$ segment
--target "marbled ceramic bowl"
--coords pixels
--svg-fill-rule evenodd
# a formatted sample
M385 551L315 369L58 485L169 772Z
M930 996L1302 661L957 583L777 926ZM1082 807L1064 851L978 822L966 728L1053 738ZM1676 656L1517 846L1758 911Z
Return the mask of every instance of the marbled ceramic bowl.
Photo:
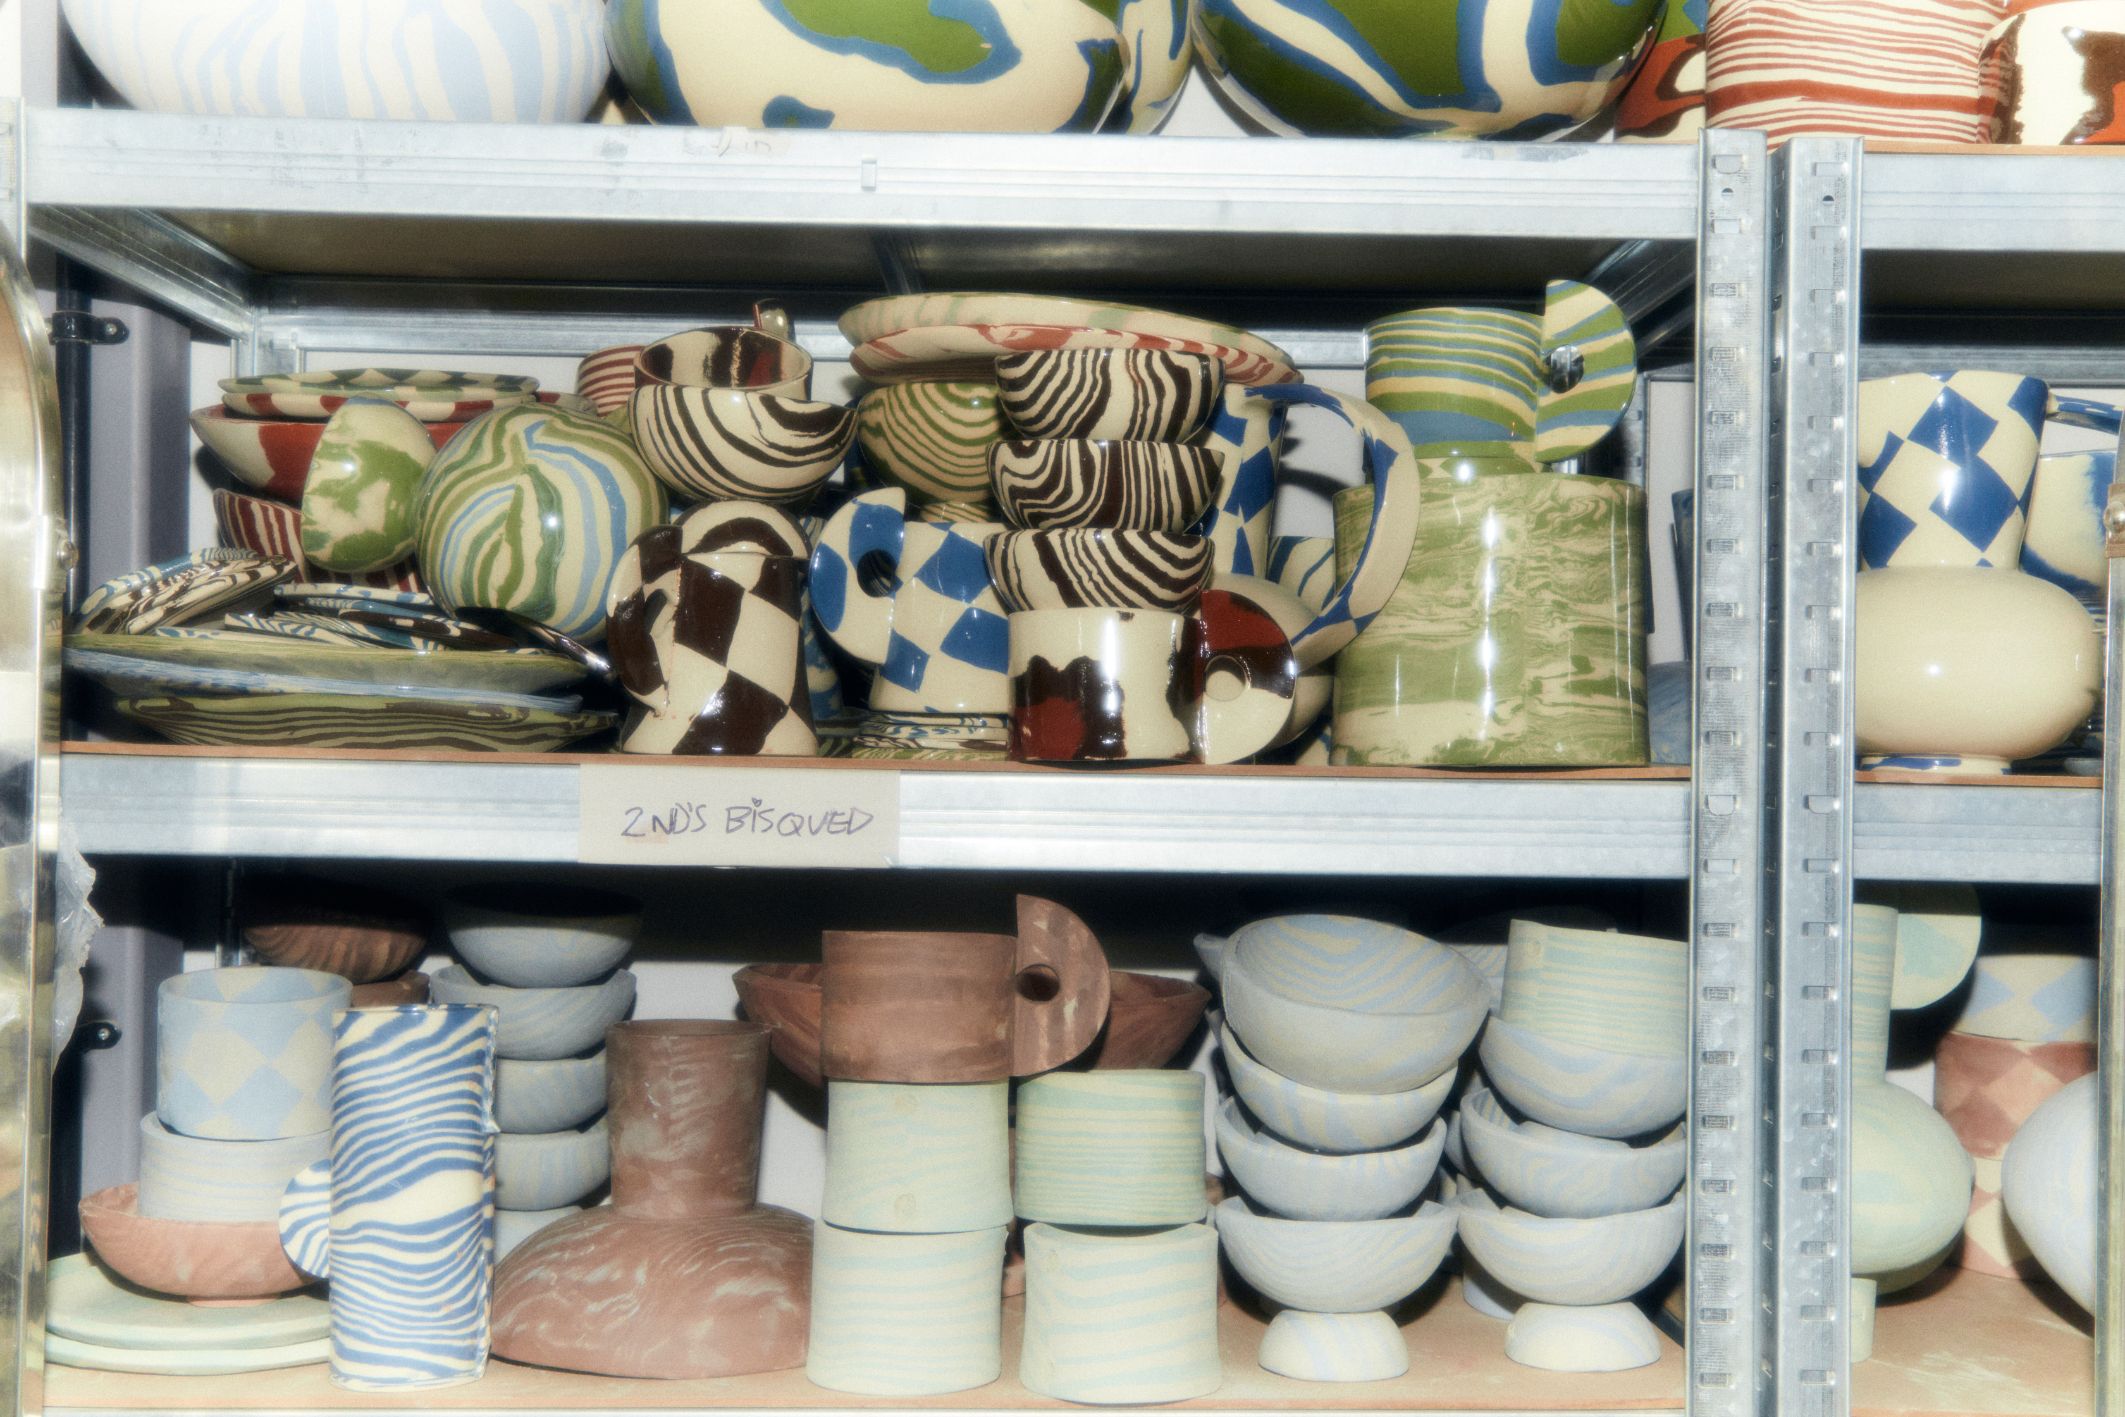
M667 486L684 497L752 501L781 506L807 502L841 464L855 436L856 412L848 406L729 388L706 388L677 384L647 384L633 392L628 404L631 433L646 462Z
M137 1208L146 1218L185 1222L246 1222L275 1220L286 1185L299 1172L329 1155L329 1131L263 1141L235 1141L190 1137L171 1131L152 1110L142 1118L140 1175Z
M557 1132L581 1126L606 1109L606 1057L603 1048L587 1056L552 1059L498 1059L495 1066L494 1113L497 1126L506 1133Z
M359 885L308 878L267 877L245 881L238 906L243 943L267 964L333 973L360 985L397 977L414 965L428 947L428 922L425 910L413 902L366 883Z
M1225 382L1223 363L1204 354L1143 348L1022 351L1001 356L996 360L996 379L1003 410L1024 438L1044 440L1128 440L1181 444L1200 431L1221 398Z
M605 417L626 408L630 396L637 387L636 364L645 346L639 345L618 345L599 350L583 358L578 364L574 387L577 396L587 399L599 417Z
M823 963L749 965L737 971L732 982L748 1019L767 1025L772 1053L796 1076L815 1087L823 1085L820 1058Z
M1212 543L1205 537L1157 532L1080 528L1006 531L989 539L986 559L997 594L1009 611L1088 609L1142 610L1185 613L1196 605L1208 583L1212 565Z
M1417 1089L1452 1068L1488 1014L1490 994L1479 975L1452 949L1402 929L1347 917L1305 914L1256 922L1238 930L1229 942L1221 978L1227 1020L1254 1058L1285 1077L1318 1089L1345 1093L1394 1093Z
M493 1006L499 1011L497 1056L507 1059L562 1059L585 1053L601 1043L609 1026L625 1018L635 999L636 976L622 968L598 983L567 988L517 988L479 983L462 966L452 965L435 972L430 985L431 998L437 1005L464 1004Z
M102 1190L81 1200L79 1209L82 1229L93 1249L110 1269L137 1286L162 1294L203 1301L230 1301L268 1298L303 1288L310 1282L293 1268L282 1249L277 1219L236 1222L179 1221L141 1216L137 1202L137 1187L129 1184Z
M460 887L446 895L441 914L445 932L460 958L482 979L517 988L558 988L585 984L599 979L625 962L641 930L641 902L619 893L557 884L515 881Z
M740 389L801 400L809 397L813 358L797 344L758 328L736 325L703 327L678 333L643 347L635 363L638 393L642 387L667 384L707 388Z
M190 416L191 427L203 445L221 461L238 482L282 501L299 504L325 423L319 420L239 417L220 404L194 410ZM441 449L465 424L455 422L424 425L437 448Z
M1444 1126L1436 1122L1415 1143L1388 1150L1346 1154L1322 1154L1297 1148L1256 1129L1244 1114L1237 1099L1227 1099L1216 1117L1216 1135L1227 1172L1259 1206L1287 1218L1321 1221L1362 1221L1390 1216L1408 1207L1429 1185L1437 1169L1444 1143Z
M1499 1097L1533 1120L1564 1131L1605 1138L1633 1138L1666 1128L1681 1118L1686 1106L1688 1074L1685 1057L1658 1058L1612 1053L1579 1045L1563 1045L1493 1017L1484 1030L1479 1052L1485 1074Z
M1490 1090L1477 1088L1466 1094L1460 1109L1463 1140L1476 1171L1512 1205L1538 1215L1563 1218L1595 1218L1658 1206L1680 1186L1687 1166L1687 1148L1679 1128L1654 1143L1641 1146L1562 1131L1537 1123L1515 1121Z
M1221 1052L1237 1096L1268 1132L1311 1151L1335 1154L1374 1152L1394 1147L1416 1135L1439 1114L1457 1079L1457 1069L1449 1068L1419 1088L1390 1093L1338 1093L1294 1082L1254 1059L1229 1025L1220 1030Z
M997 443L989 449L990 485L995 503L1007 521L1022 529L1101 527L1180 534L1195 524L1209 507L1221 483L1223 454L1177 442L1064 440L1016 440Z
M429 979L425 973L413 969L389 979L354 986L350 1004L351 1008L394 1008L427 1004L429 997Z
M1459 1207L1462 1244L1490 1275L1511 1291L1535 1302L1581 1307L1625 1301L1657 1280L1675 1258L1683 1237L1687 1209L1679 1196L1659 1207L1596 1218L1547 1218L1512 1209L1488 1210L1472 1206Z
M1427 1202L1411 1216L1361 1221L1304 1221L1264 1215L1237 1197L1221 1202L1212 1214L1224 1251L1241 1277L1263 1296L1296 1309L1319 1313L1361 1313L1388 1308L1428 1282L1451 1246L1461 1211Z
M858 403L858 438L863 474L874 485L902 488L913 503L980 506L981 516L952 519L994 520L986 502L990 495L988 449L1011 434L994 384L982 381L938 380L886 385L869 390ZM940 517L927 506L917 514L928 519Z
M603 1117L588 1126L543 1133L499 1133L495 1138L494 1164L497 1208L504 1211L548 1211L578 1202L609 1179L610 1171L609 1134Z
M1109 971L1110 1004L1106 1028L1092 1046L1070 1065L1103 1070L1157 1068L1165 1066L1194 1032L1211 998L1206 990L1190 981L1127 971Z

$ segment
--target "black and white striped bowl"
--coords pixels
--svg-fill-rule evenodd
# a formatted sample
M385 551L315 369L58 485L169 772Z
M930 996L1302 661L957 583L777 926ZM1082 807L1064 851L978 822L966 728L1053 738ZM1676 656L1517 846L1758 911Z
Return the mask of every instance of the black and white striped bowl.
M1010 611L1092 608L1135 609L1187 613L1199 602L1211 572L1212 548L1208 538L1155 531L1088 528L1007 531L991 538L986 551L989 570L1000 599Z
M639 387L629 400L629 422L635 443L653 472L673 491L696 498L747 500L781 506L802 503L842 464L856 433L856 410L845 406L741 390L662 384Z
M990 484L994 501L1006 520L1020 528L1098 527L1179 533L1194 525L1210 506L1220 486L1225 460L1221 453L1180 443L1061 439L1013 441L996 444L989 450Z
M1016 352L996 358L996 377L1000 403L1008 419L1029 439L1122 439L1157 442L1184 442L1198 433L1221 397L1225 381L1224 364L1209 355L1147 348L1088 348Z

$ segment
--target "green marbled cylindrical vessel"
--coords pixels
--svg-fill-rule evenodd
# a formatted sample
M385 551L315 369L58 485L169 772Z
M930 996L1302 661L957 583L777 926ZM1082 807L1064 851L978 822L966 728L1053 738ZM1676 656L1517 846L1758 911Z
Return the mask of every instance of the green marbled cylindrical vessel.
M1385 609L1336 659L1333 760L1339 764L1495 767L1641 766L1648 762L1645 655L1647 593L1645 510L1642 490L1610 479L1539 472L1512 460L1426 461L1423 511L1408 568ZM1362 542L1370 496L1336 497L1338 562L1346 572Z

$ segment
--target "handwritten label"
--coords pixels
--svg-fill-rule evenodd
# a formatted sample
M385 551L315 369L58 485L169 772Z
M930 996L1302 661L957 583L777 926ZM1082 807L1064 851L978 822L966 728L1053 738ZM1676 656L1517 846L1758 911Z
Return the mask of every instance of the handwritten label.
M579 861L600 864L819 867L880 867L895 864L899 848L899 778L889 772L693 767L592 766L580 768Z

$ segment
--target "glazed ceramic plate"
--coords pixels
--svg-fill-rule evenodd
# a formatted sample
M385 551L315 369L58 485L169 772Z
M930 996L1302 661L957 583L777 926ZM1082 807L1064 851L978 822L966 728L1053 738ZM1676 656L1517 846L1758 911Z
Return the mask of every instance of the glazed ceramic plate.
M166 625L175 625L267 600L273 587L296 576L299 568L294 560L214 547L131 572L100 585L84 597L75 621L79 630L97 633L138 633Z
M516 698L486 703L405 696L380 691L370 694L315 692L152 695L115 700L117 712L176 742L195 745L534 752L551 751L612 727L617 717L611 713L568 708L527 708Z
M128 1352L146 1360L146 1349L181 1362L186 1354L169 1350L257 1350L324 1342L330 1330L327 1301L306 1292L251 1305L205 1306L150 1293L120 1281L89 1255L79 1254L54 1259L49 1266L46 1326L54 1340Z
M64 666L121 694L203 693L210 694L335 694L367 697L382 692L394 697L429 701L553 709L576 707L576 699L497 692L454 685L408 686L322 679L315 676L183 665L70 646L63 653Z
M259 418L325 419L350 399L371 398L395 403L424 422L461 422L496 408L530 402L538 392L538 380L529 376L386 368L368 368L265 375L221 380L225 407L236 415Z
M202 1376L232 1374L313 1365L330 1361L330 1338L289 1345L246 1349L133 1350L79 1342L48 1334L45 1351L46 1362L74 1368L173 1376Z
M422 642L403 632L360 624L328 614L283 611L279 613L231 615L223 617L222 629L304 640L317 643L356 647L414 648Z
M451 687L495 693L526 694L581 681L582 667L561 656L540 651L470 652L443 649L413 650L329 645L303 640L220 629L146 635L83 634L69 637L68 648L105 652L169 665L297 676L306 679L404 687Z

